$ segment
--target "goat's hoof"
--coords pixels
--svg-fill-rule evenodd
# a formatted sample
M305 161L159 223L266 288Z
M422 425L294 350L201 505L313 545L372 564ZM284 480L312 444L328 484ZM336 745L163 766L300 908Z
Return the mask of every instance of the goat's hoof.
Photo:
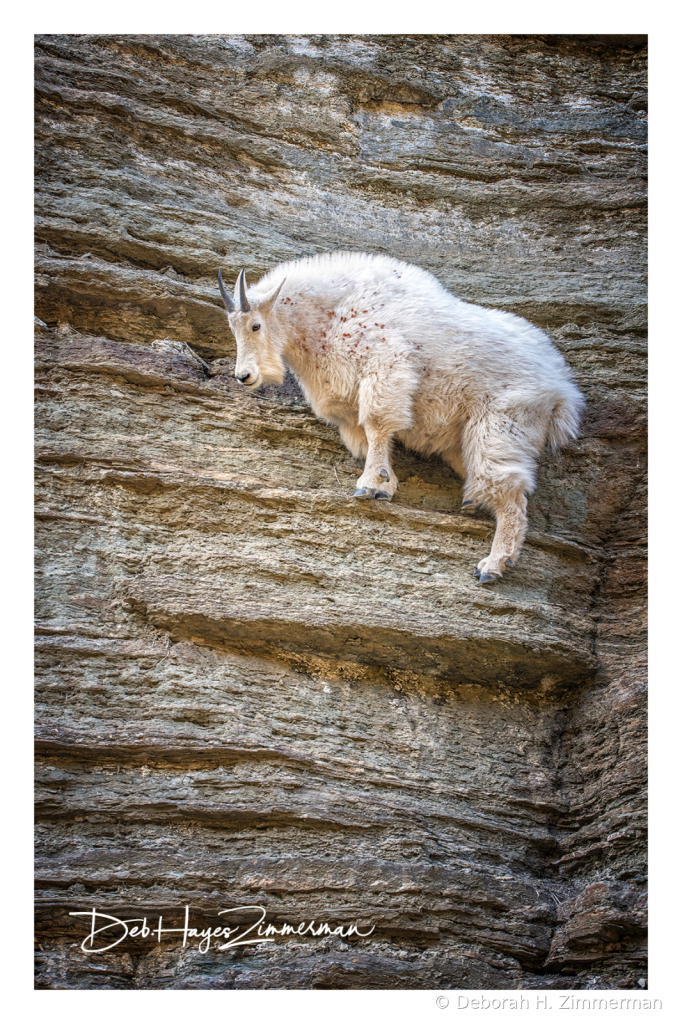
M372 488L362 487L356 489L352 497L366 499L374 498L375 494L375 490Z
M505 562L506 567L509 568L514 568L515 564L510 558L507 558Z
M496 580L502 578L497 574L482 572L478 578L479 584L488 584L496 582Z
M475 513L476 509L476 503L473 501L463 501L461 508L461 513L467 515L471 515Z
M472 575L476 578L478 579L481 575L482 570L480 568L476 567Z
M380 500L384 500L391 501L391 496L387 492L383 491L376 491L374 498Z
M382 468L378 474L380 478L388 480L390 478L390 474L388 470L384 468Z

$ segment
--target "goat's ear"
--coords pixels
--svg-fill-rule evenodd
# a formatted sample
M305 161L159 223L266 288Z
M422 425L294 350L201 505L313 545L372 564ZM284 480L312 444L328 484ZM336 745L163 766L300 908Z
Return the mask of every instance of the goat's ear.
M260 312L269 313L272 309L285 282L286 277L272 292L258 302L258 308Z

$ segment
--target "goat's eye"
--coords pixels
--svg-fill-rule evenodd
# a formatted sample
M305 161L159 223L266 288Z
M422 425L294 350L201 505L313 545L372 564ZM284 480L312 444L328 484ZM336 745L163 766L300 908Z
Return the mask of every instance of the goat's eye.
M253 324L252 327L252 331L255 331L253 332L260 330L261 325L259 324Z

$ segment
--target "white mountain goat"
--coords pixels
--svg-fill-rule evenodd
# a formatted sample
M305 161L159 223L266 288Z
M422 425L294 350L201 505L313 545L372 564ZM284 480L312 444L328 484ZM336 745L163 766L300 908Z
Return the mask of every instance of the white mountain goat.
M497 526L490 554L479 562L474 574L482 585L495 582L518 559L527 528L526 495L534 489L537 457L547 442L556 449L577 435L583 400L561 355L544 333L516 315L467 303L451 295L429 272L391 258L351 252L337 252L281 264L248 289L243 269L230 297L219 274L219 285L237 347L235 378L249 388L283 381L287 366L294 372L316 416L339 427L341 438L354 457L367 460L353 497L391 500L399 484L389 462L392 437L420 454L438 453L465 481L462 511L471 512L483 505L495 511Z

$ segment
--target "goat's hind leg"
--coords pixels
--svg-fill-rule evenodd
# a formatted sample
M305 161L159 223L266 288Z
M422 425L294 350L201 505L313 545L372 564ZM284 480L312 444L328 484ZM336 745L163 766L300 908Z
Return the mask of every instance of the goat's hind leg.
M441 456L444 461L453 468L456 473L464 480L466 477L466 471L464 467L462 453L459 447L453 447L442 452ZM479 510L479 504L477 501L467 497L465 492L463 497L460 512L465 515L474 516Z
M490 584L501 578L506 568L513 568L518 558L527 532L527 501L523 490L513 486L506 491L499 483L490 499L496 515L496 529L490 554L479 562L473 574L481 584Z
M520 553L527 530L527 507L526 492L533 491L536 441L529 431L522 429L518 422L512 424L506 417L488 417L468 424L463 439L463 460L467 475L464 491L464 499L490 507L495 511L496 529L490 554L478 563L474 573L480 584L490 584L501 578L504 571L514 566Z

